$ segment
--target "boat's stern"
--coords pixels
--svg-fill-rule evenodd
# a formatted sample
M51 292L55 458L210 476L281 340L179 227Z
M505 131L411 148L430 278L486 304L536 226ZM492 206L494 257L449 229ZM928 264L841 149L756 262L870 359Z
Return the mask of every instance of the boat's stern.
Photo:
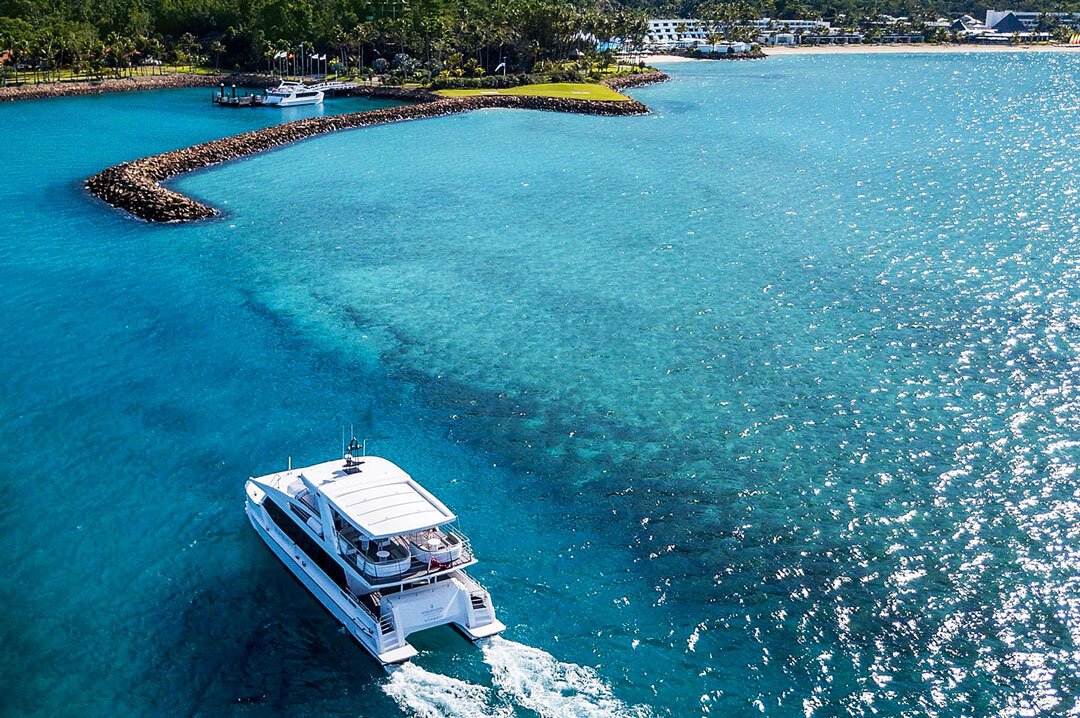
M459 629L470 641L476 641L499 634L505 630L506 626L496 619L492 619L489 623L472 628L468 628L459 624L455 624L455 627Z
M505 630L505 626L495 618L494 609L490 596L486 590L462 571L458 571L434 583L383 596L382 601L382 615L391 619L394 637L384 635L385 645L389 648L408 645L404 638L413 633L446 624L453 625L471 640L478 640Z

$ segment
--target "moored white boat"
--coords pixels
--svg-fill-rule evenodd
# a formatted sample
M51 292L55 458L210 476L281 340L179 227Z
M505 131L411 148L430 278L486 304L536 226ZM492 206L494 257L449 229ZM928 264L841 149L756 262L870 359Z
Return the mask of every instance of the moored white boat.
M462 570L476 562L468 539L454 526L456 515L394 463L376 456L358 456L355 440L344 458L247 480L246 512L259 535L286 566L376 659L385 664L404 662L417 653L405 639L410 633L450 623L472 641L494 635L506 628L496 618L489 593Z
M277 87L266 90L262 105L275 105L283 107L312 105L322 103L324 98L324 92L318 89L309 87L300 82L290 81L282 81Z

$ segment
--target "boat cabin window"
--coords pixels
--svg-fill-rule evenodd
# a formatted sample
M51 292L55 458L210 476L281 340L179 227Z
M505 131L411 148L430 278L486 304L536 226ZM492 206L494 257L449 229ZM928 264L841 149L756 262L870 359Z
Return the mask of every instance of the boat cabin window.
M301 521L307 524L310 529L321 537L322 533L321 523L317 516L313 516L304 508L296 504L290 503L289 508L292 512Z
M309 490L305 490L297 495L296 498L306 506L310 510L312 514L316 516L320 515L319 509L316 500Z
M293 520L268 496L263 503L268 515L277 527L287 536L336 584L343 589L347 590L348 586L345 572L342 566L336 561L309 535Z

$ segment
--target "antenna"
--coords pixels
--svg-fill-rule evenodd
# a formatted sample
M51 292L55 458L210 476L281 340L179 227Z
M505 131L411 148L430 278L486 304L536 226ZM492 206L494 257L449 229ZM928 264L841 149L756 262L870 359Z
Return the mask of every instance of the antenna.
M354 435L351 439L346 453L343 454L344 462L344 469L346 473L354 473L360 470L359 465L363 463L358 455L361 448Z
M366 456L366 436L363 442L362 446L363 456L367 457Z
M342 447L341 454L343 458L345 455L345 428L343 423L342 428L341 449Z
M288 470L291 471L291 456L289 456L288 459Z

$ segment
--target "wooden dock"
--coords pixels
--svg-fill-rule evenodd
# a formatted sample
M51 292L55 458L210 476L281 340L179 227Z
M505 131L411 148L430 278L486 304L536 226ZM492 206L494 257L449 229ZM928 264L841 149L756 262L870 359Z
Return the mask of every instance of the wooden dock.
M246 91L241 95L237 95L237 90L235 84L231 89L231 94L226 94L224 85L219 87L219 91L212 94L212 103L220 106L233 108L248 107L255 107L263 105L264 95L258 94L251 94Z

